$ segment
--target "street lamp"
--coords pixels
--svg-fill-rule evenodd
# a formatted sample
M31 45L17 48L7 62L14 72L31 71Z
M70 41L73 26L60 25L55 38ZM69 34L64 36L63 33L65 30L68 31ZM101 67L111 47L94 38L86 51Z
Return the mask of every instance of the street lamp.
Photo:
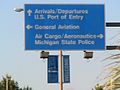
M14 11L19 12L21 12L25 10L22 8L14 8Z

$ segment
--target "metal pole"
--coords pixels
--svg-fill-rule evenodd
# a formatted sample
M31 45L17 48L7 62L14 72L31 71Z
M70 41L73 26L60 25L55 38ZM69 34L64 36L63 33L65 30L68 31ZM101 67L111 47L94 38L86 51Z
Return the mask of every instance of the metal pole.
M106 46L106 49L109 50L120 50L120 46Z
M120 27L120 22L106 22L106 27Z
M62 50L60 50L59 53L59 59L60 65L59 63L60 67L60 90L63 90L63 74L62 61Z

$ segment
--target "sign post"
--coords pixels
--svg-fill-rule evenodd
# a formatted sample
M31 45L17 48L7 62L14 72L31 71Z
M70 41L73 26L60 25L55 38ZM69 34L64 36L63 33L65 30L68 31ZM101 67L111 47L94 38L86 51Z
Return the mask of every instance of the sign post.
M59 56L60 68L60 90L63 90L63 74L62 61L62 50L59 50Z

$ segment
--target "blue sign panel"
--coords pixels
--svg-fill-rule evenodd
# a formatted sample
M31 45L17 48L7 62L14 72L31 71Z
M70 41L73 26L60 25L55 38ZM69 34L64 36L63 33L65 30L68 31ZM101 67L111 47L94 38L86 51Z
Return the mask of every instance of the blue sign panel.
M85 4L87 5L79 4L54 4L25 4L25 50L104 50L105 48L105 26L104 5L102 4L95 5L93 4Z
M58 83L58 55L50 55L48 59L48 71L47 69L48 73L48 83ZM69 55L63 55L63 66L62 64L63 68L63 76L64 74L63 81L65 83L70 83L70 66L69 59Z
M52 55L50 57L49 55L48 62L48 83L58 83L58 56Z
M70 66L69 59L69 55L64 55L63 58L63 64L64 76L64 83L70 83Z

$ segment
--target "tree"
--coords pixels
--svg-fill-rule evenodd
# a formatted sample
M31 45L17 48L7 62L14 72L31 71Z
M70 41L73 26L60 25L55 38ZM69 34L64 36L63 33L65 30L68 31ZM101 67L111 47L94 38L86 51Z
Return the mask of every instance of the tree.
M32 90L32 88L28 86L25 88L20 88L17 81L13 80L10 75L6 75L5 78L4 76L0 82L0 90L6 90L7 87L8 89L9 90Z
M28 86L26 87L24 87L23 90L32 90L32 88Z
M109 61L111 62L107 65L107 69L106 70L108 71L108 75L106 77L106 82L104 83L105 89L106 90L115 90L120 89L120 59L119 61L120 57L120 54L117 54L113 55L105 59L105 60L109 60L108 59L113 61Z
M95 86L95 90L103 90L103 87L98 84Z
M4 76L0 82L0 90L6 90L7 87L8 89L9 90L19 90L18 83L10 78L12 77L8 75L7 74L5 78Z

